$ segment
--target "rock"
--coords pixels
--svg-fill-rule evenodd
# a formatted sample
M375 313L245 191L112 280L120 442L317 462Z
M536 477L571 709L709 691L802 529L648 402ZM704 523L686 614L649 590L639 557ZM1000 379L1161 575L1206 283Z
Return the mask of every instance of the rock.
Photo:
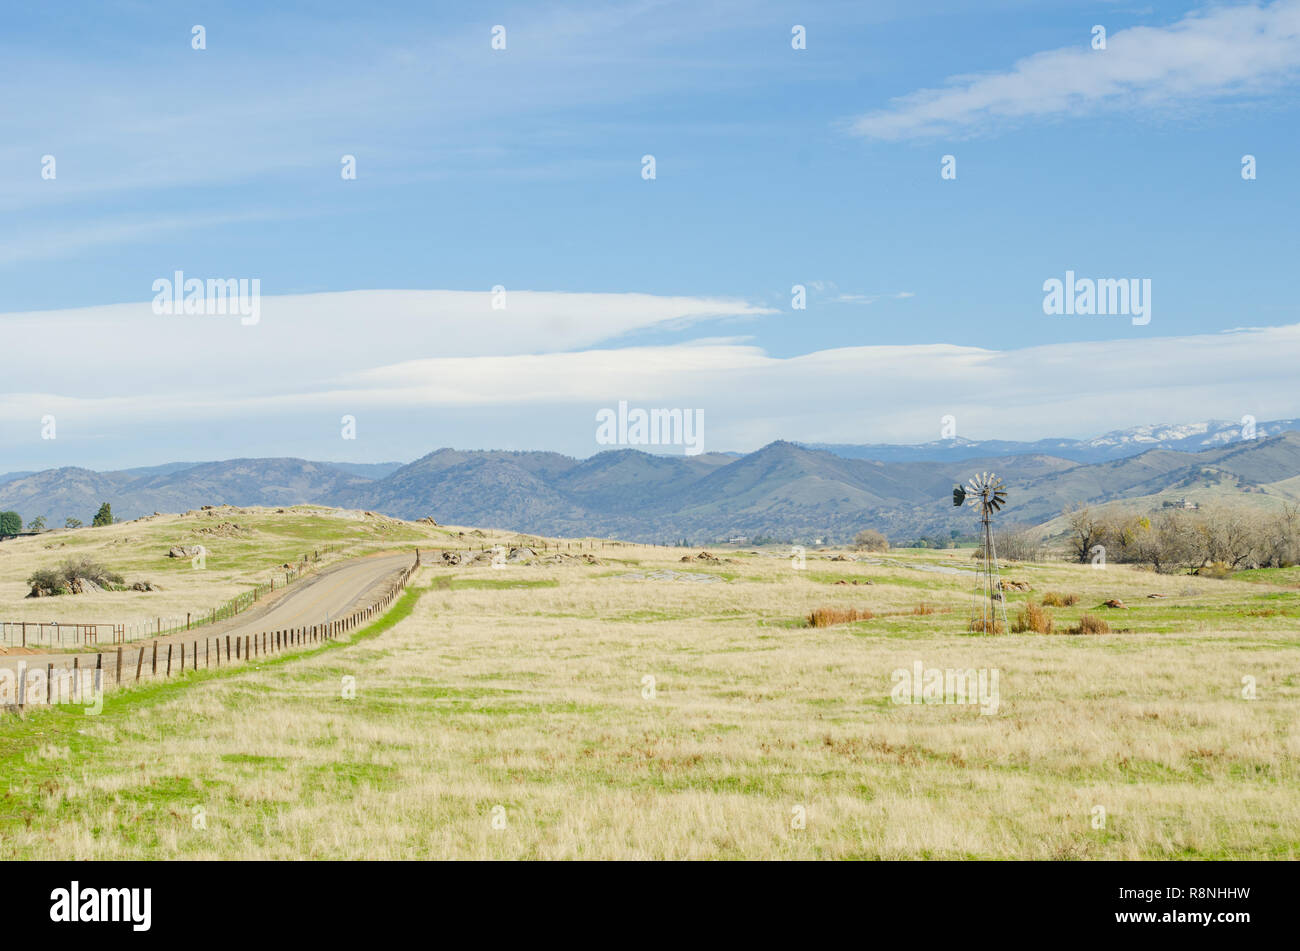
M536 552L532 549L527 547L511 548L505 560L510 563L519 563L526 562L536 557Z
M1167 597L1167 595L1156 593L1154 594L1148 594L1147 597L1153 599L1162 599Z
M232 522L223 522L213 526L204 526L192 530L193 534L207 535L225 537L235 537L247 535L250 531L244 527Z
M1104 602L1105 607L1118 609L1126 609L1124 603L1119 599L1110 599Z
M442 551L441 558L444 565L453 566L462 564L463 560L461 553L454 551Z
M200 553L202 547L178 546L173 546L169 551L167 557L172 558L189 558Z
M1000 590L1028 591L1032 588L1027 582L1012 580L1006 580L1004 579L999 581L998 586Z
M417 520L418 523L426 524L434 527L438 527L438 523L431 517L426 516Z
M205 505L201 506L201 511L206 511L213 510L215 507L211 505Z
M160 586L148 581L137 581L130 586L131 590L143 592L151 592L164 590Z

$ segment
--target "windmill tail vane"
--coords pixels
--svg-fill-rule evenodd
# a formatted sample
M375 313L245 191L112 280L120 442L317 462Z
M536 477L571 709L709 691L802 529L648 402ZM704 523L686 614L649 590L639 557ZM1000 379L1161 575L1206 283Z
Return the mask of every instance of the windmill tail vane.
M953 505L958 508L964 504L979 508L981 529L981 558L980 583L975 593L970 626L972 630L987 633L995 633L1007 630L1008 626L1004 597L1002 593L993 534L991 528L991 517L1006 504L1007 492L1004 482L994 473L983 472L972 477L965 486L955 485L953 491Z

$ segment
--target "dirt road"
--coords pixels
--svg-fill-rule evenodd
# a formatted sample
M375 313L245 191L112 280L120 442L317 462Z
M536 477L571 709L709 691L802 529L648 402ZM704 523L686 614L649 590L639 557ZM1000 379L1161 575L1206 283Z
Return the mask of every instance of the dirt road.
M127 661L133 666L138 649L151 650L155 640L164 648L169 644L204 644L216 635L234 637L319 625L338 618L352 608L366 605L377 599L388 583L414 562L413 553L400 553L359 558L333 566L288 588L271 602L232 618L189 631L123 645ZM0 656L0 666L16 670L21 660L31 669L51 664L67 668L78 655L83 666L93 663L97 650L89 649L83 652L33 653L11 653ZM100 647L107 665L109 655L115 656L116 646L105 644Z

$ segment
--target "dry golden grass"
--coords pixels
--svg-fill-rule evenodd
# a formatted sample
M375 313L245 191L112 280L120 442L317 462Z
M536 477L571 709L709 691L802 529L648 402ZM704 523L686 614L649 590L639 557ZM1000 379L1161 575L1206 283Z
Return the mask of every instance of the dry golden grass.
M1054 622L1051 614L1048 610L1031 599L1027 601L1017 616L1017 620L1012 627L1013 633L1023 633L1030 632L1042 634L1052 634L1054 627Z
M1078 596L1073 594L1061 594L1053 592L1048 592L1043 595L1042 604L1046 606L1061 607L1072 606L1078 602Z
M834 608L822 607L813 610L808 617L808 626L816 628L821 628L864 620L870 620L875 616L871 611L853 608Z
M631 571L682 567L673 551L635 549L624 564L493 570L424 568L414 582L428 587L411 616L372 639L296 659L107 702L102 717L44 712L1 728L0 855L6 858L1004 858L1086 859L1296 857L1300 852L1300 699L1294 626L1285 619L1242 618L1235 627L1198 609L1268 595L1277 607L1295 606L1295 593L1241 582L1158 578L1118 568L1042 566L1040 580L1069 585L1090 603L1117 596L1136 603L1129 634L1083 638L966 634L969 577L910 570L905 563L944 564L946 555L894 555L885 565L830 564L810 552L808 572L793 571L788 559L735 555L735 563L691 570L732 579L710 583L623 577ZM894 704L891 676L919 662L928 667L999 671L1000 704L994 716L962 704ZM872 625L808 628L803 620L819 606L848 611L866 601L877 616ZM843 576L873 581L869 594L833 586ZM1139 601L1159 584L1171 592L1171 601ZM919 590L940 612L913 614ZM341 698L343 677L355 677L356 699ZM1250 678L1257 699L1243 699L1243 678Z
M1078 624L1068 630L1070 634L1079 635L1093 635L1110 633L1110 626L1106 621L1098 617L1086 613L1081 616Z

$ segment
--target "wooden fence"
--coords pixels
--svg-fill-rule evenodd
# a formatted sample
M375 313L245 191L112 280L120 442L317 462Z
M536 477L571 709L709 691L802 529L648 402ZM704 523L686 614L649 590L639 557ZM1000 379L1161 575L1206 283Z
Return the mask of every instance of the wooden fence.
M69 664L29 668L20 658L14 684L16 704L5 703L10 708L64 702L87 704L86 690L101 694L110 689L173 676L201 669L215 669L309 648L343 637L384 613L406 588L419 561L404 569L373 604L357 608L342 617L306 627L259 632L255 634L213 636L140 646L133 654L120 646L110 653L96 652L93 667L81 665L82 655L74 656Z

